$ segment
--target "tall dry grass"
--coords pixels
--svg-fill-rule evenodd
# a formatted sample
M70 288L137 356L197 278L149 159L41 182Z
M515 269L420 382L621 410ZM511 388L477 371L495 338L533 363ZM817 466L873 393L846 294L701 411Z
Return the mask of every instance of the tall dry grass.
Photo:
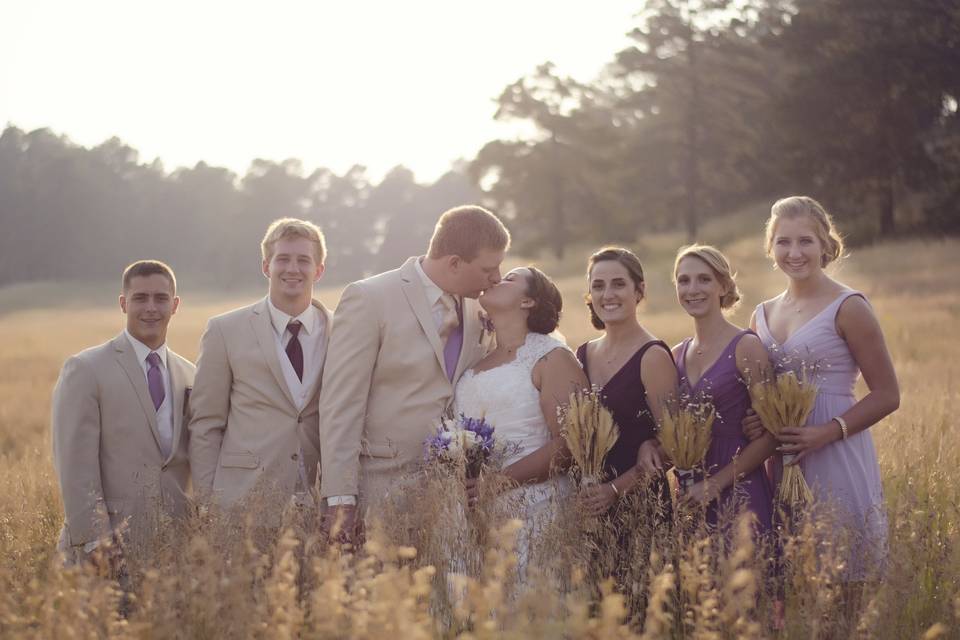
M626 508L620 513L631 544L626 553L616 554L617 522L585 530L574 506L566 505L532 545L524 585L517 584L516 526L508 510L485 508L469 518L450 478L425 477L356 556L343 555L320 544L310 515L288 510L281 531L266 530L255 522L208 515L160 532L150 556L132 559L133 594L86 570L60 570L53 553L62 511L50 460L49 405L51 390L65 356L108 339L122 327L116 309L56 304L56 289L45 288L35 310L19 303L0 320L0 637L132 637L485 638L695 638L824 637L901 638L960 636L960 484L960 437L957 433L960 271L955 259L960 243L911 241L862 250L839 267L838 278L866 292L879 314L904 392L900 411L873 429L880 456L890 528L890 557L885 579L866 585L857 603L838 584L844 542L821 521L808 521L783 542L783 567L771 570L769 542L752 538L747 521L736 524L728 536L709 536L697 511L679 509L659 520ZM649 238L641 249L647 273L648 298L642 309L644 324L671 344L688 334L691 326L674 302L669 278L676 238ZM745 324L755 303L778 292L783 282L761 257L756 238L723 245L738 271L747 302L735 319ZM582 304L584 251L560 263L546 259L539 263L559 280L567 305L561 329L573 346L594 335ZM246 301L187 299L171 326L170 344L186 357L194 357L206 317ZM776 599L787 603L784 630L769 627ZM324 291L325 300L334 302L336 291Z

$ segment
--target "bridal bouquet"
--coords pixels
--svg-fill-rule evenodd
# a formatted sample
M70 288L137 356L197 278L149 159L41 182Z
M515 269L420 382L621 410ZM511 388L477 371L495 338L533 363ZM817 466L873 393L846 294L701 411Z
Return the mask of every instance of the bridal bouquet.
M619 431L609 410L603 405L597 390L572 392L567 408L562 412L562 433L575 464L579 470L581 486L600 483L606 457L619 436Z
M803 426L813 408L817 393L817 387L808 378L805 371L799 378L792 370L777 376L773 379L750 384L749 391L753 408L759 416L766 429L777 437L783 428ZM794 507L810 501L814 497L798 465L785 466L794 459L797 454L783 454L783 460L785 464L782 478L778 493L779 502Z
M494 456L496 449L496 442L494 438L494 427L488 424L483 417L473 418L462 414L456 419L443 418L436 433L428 438L425 443L425 457L427 462L435 460L451 465L463 464L467 478L477 478L481 470Z
M715 409L710 402L665 403L660 422L658 436L661 444L674 465L674 472L677 478L681 493L685 492L695 483L695 468L702 468L704 459L710 447L713 423L715 419Z

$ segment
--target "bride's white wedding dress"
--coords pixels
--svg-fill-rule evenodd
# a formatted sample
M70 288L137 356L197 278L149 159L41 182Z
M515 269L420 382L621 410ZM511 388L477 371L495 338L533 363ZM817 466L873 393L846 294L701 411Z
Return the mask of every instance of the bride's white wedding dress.
M469 370L462 375L455 390L454 408L457 415L462 414L468 417L483 417L493 428L496 441L508 443L508 455L503 466L508 466L532 453L546 444L552 437L540 406L540 395L532 380L532 370L539 360L555 349L569 350L566 344L548 335L530 332L516 354L515 360L488 370L480 371ZM562 474L543 482L521 486L498 497L498 503L502 504L525 523L517 538L518 567L521 577L525 574L531 552L544 528L555 519L557 501L571 490L568 475Z

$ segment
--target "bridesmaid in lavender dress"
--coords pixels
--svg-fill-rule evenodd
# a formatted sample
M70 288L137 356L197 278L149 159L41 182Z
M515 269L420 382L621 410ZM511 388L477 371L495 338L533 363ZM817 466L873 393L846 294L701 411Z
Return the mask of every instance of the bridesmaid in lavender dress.
M828 504L839 528L834 539L848 542L849 553L842 578L847 585L850 606L855 606L862 592L862 582L880 577L886 554L887 528L878 460L869 428L899 407L899 390L896 375L877 318L864 296L827 276L822 268L842 255L842 242L828 213L812 197L794 196L774 203L767 225L767 249L789 281L784 293L756 307L752 323L780 370L814 366L819 390L815 406L806 424L785 430L780 451L794 454L819 504ZM870 391L858 401L854 395L854 384L861 371ZM743 426L750 436L756 435L756 421L746 421Z
M692 245L679 251L675 263L674 276L679 303L695 322L695 335L676 346L673 351L679 372L681 396L709 399L716 409L711 445L705 460L706 477L692 486L682 498L689 500L707 502L707 524L729 526L739 512L745 509L755 514L757 531L762 534L770 532L772 512L772 491L762 464L775 451L776 441L770 434L751 442L743 434L741 424L750 405L749 393L744 381L758 379L771 369L766 349L753 331L740 329L725 318L724 312L734 308L740 297L729 262L718 249L705 245Z

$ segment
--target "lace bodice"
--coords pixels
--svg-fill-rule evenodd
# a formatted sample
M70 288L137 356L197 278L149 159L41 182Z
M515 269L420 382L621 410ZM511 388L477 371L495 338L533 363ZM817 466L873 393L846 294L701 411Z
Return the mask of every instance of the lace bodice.
M570 350L563 342L547 335L529 332L513 361L488 370L477 372L471 369L464 373L456 386L454 406L455 412L470 417L484 417L495 429L494 436L518 448L505 462L505 466L511 464L543 446L550 439L550 433L541 409L539 392L532 383L532 371L538 361L556 348Z

